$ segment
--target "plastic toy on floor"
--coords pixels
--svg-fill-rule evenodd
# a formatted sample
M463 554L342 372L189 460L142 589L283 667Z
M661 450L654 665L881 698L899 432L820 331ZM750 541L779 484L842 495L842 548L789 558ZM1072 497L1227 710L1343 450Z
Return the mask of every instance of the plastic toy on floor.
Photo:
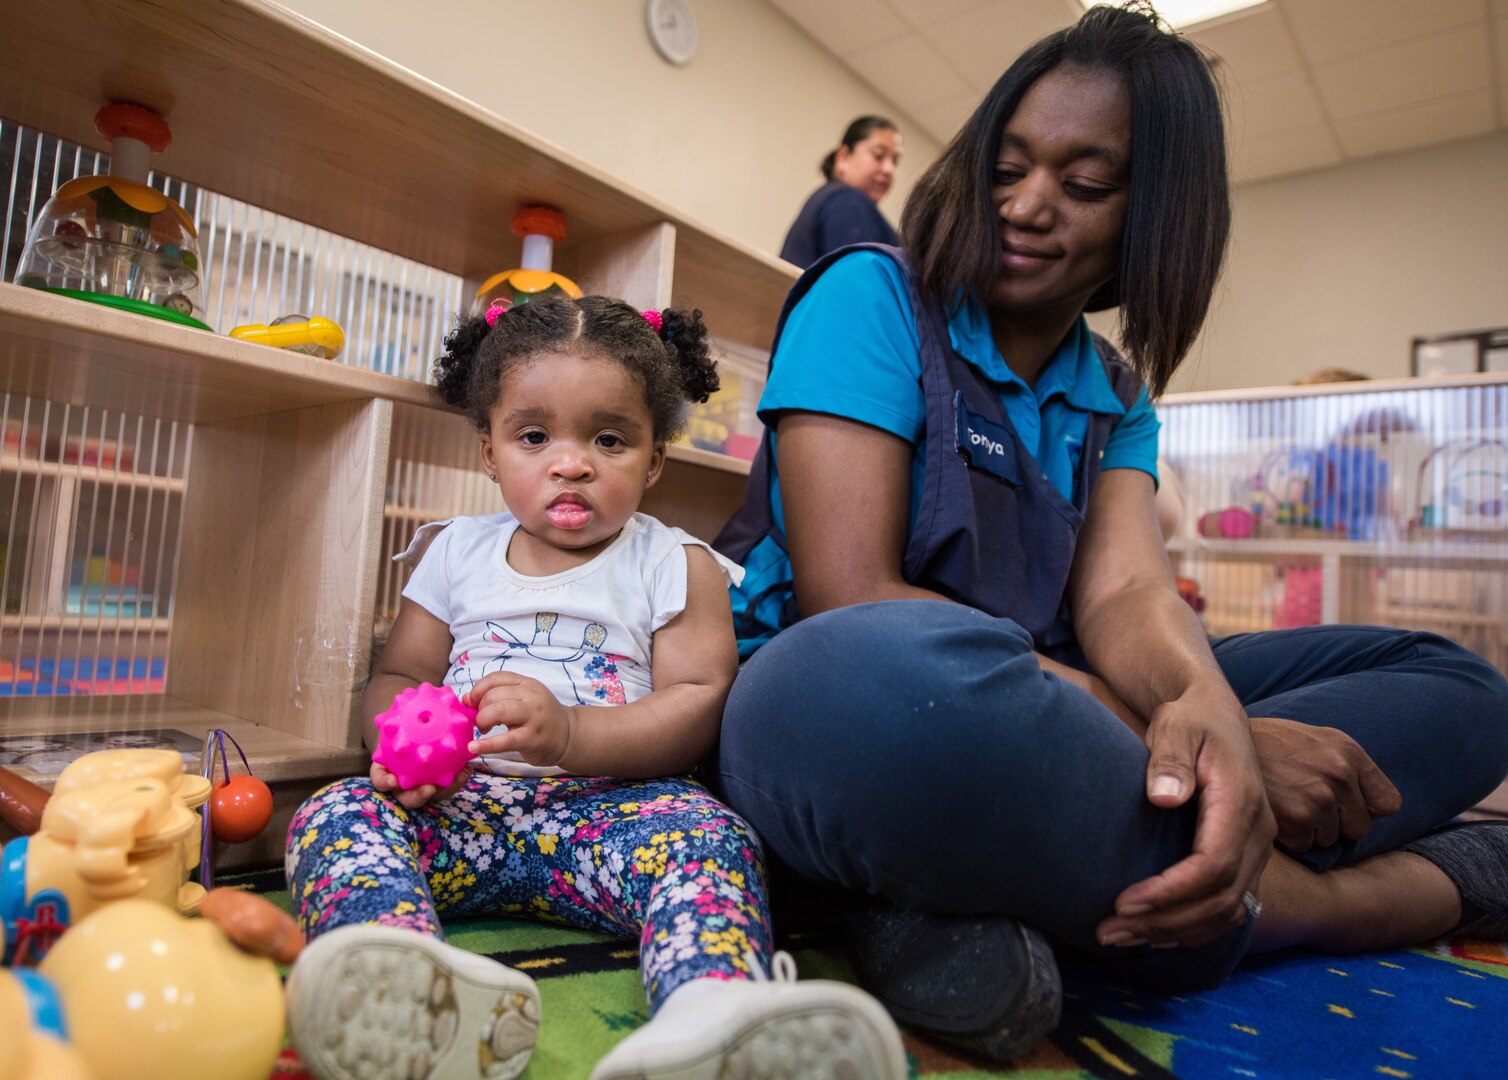
M116 103L101 108L95 118L96 131L111 142L110 173L103 176L76 177L61 186L43 208L30 231L15 277L16 283L206 330L211 329L202 319L199 239L193 220L175 200L147 185L151 153L164 151L172 141L168 124L159 114L139 105Z
M78 1051L68 1045L66 1027L55 991L50 982L35 972L23 968L13 972L0 968L0 1080L90 1080L93 1076Z
M65 1035L60 1049L71 1051L90 1071L73 1074L107 1080L267 1080L283 1042L284 1002L281 981L271 952L291 963L301 942L290 917L259 896L219 888L204 899L203 918L187 919L161 904L141 899L123 900L96 911L78 922L53 948L33 976L53 1002L53 1014ZM16 1027L14 1015L4 1016L5 1000L0 997L0 1028ZM33 1072L35 1079L60 1080L60 1073ZM32 1021L32 1044L35 1049L39 1025Z
M270 822L274 806L273 795L266 783L253 775L246 755L234 738L222 729L216 727L207 733L202 756L204 779L213 782L210 797L201 809L199 879L204 889L213 889L212 840L228 844L247 842L260 835ZM232 775L225 746L226 739L234 746L242 762L245 773ZM212 781L217 752L223 774L219 781Z
M451 784L461 769L473 757L467 747L475 732L475 711L464 706L450 689L423 683L398 693L389 709L374 717L379 742L373 754L373 760L393 773L402 788L411 789L427 784L442 788Z
M526 206L516 212L511 223L512 232L524 240L519 267L496 274L486 280L478 290L472 308L473 314L481 314L500 298L510 306L547 296L558 295L580 298L583 292L572 280L552 270L554 244L564 239L567 233L564 216L559 210L544 206Z
M0 919L3 923L5 963L37 963L69 928L93 911L129 897L152 901L167 910L188 914L197 910L206 890L186 878L200 862L195 810L209 797L210 781L183 773L181 753L163 749L106 750L84 755L63 769L43 810L37 833L10 841L0 854Z

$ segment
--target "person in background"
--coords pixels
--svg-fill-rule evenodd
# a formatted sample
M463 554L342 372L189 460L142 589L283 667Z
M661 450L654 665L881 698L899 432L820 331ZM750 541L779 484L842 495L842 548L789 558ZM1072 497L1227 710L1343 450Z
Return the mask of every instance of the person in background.
M902 153L902 137L893 123L882 116L861 116L850 123L838 147L827 154L820 167L827 182L808 198L786 236L780 257L804 269L823 255L845 245L862 242L896 243L896 231L878 210L877 204L891 188Z
M732 604L745 660L728 699L719 746L718 790L796 878L829 890L828 905L844 912L861 981L899 1017L997 1059L1021 1053L1057 1021L1060 998L1053 949L1082 952L1119 979L1169 993L1220 984L1247 954L1292 946L1348 953L1416 944L1446 934L1508 941L1508 823L1445 824L1489 794L1508 772L1508 681L1478 655L1433 634L1381 627L1315 626L1211 639L1174 584L1155 505L1158 423L1150 405L1185 358L1207 314L1229 236L1229 191L1219 93L1200 49L1163 26L1150 4L1098 5L1015 60L911 194L901 221L905 247L856 246L818 260L795 285L783 311L760 411L767 428L744 505L715 544L747 570ZM1082 313L1118 305L1125 356L1090 333Z

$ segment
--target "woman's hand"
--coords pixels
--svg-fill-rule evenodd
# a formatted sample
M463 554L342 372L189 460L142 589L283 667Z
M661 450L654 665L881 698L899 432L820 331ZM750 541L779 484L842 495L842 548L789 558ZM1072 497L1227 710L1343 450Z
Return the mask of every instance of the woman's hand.
M1240 705L1227 694L1176 699L1155 709L1148 732L1147 796L1158 807L1175 808L1198 796L1198 816L1192 853L1161 873L1126 888L1116 900L1116 913L1098 925L1097 938L1106 945L1152 944L1194 946L1209 943L1246 919L1245 893L1254 890L1271 851L1276 827L1264 790L1256 755Z
M1277 841L1290 851L1300 852L1337 843L1342 838L1354 841L1368 834L1374 820L1397 813L1402 807L1399 791L1364 750L1349 736L1334 728L1312 726L1281 718L1252 718L1251 731L1267 796L1277 822Z
M570 746L573 726L573 712L557 700L551 691L535 679L503 671L489 674L475 684L463 699L463 703L477 710L476 725L483 736L470 743L471 752L478 755L517 752L526 763L538 766L557 766L564 760ZM487 735L495 729L502 729L499 734Z
M460 770L451 784L443 788L428 784L408 789L402 789L394 773L373 760L370 766L369 775L377 791L391 795L406 809L416 810L430 803L444 801L463 787L470 780L471 772L469 765Z

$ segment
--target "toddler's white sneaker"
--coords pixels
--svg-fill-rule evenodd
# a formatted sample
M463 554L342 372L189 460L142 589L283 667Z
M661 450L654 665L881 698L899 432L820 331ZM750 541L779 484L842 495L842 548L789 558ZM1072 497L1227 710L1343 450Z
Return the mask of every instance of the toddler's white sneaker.
M907 1080L906 1058L895 1023L877 1001L855 986L833 981L796 981L794 960L784 952L773 957L773 978L765 977L756 960L750 959L756 980L695 979L673 992L650 1022L623 1040L595 1067L590 1080Z
M539 995L531 977L490 959L409 930L373 925L339 927L317 938L304 949L289 974L285 995L291 1039L305 1066L317 1080L511 1080L525 1069L536 1039L540 1016Z

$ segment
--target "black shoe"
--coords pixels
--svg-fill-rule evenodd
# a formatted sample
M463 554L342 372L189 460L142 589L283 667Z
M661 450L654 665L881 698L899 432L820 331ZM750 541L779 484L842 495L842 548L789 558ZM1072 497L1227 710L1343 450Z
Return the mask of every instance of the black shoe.
M862 985L883 1004L895 1019L998 1062L1021 1056L1057 1025L1061 1016L1062 984L1051 948L1044 936L1007 917L934 916L911 913L886 905L851 908L843 914L843 923Z
M1424 857L1447 875L1461 895L1462 919L1450 935L1488 941L1508 941L1508 822L1472 821L1448 825L1397 849Z

